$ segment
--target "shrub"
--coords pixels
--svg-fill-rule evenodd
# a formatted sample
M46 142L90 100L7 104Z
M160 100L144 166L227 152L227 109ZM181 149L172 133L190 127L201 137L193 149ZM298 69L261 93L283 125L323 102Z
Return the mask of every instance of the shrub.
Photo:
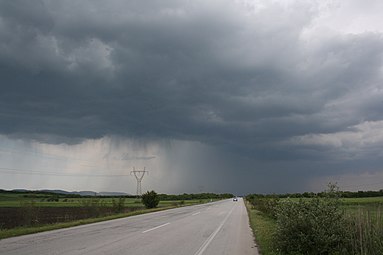
M152 191L148 191L144 194L142 196L142 202L145 206L147 208L153 208L157 207L157 206L159 202L159 198L157 193L153 190Z
M279 203L276 215L277 219L276 243L282 254L347 254L347 244L350 239L349 232L347 231L346 222L343 211L340 206L340 201L333 186L331 186L325 197L321 198L317 197L309 199L301 199L297 202L290 199L285 200Z
M253 207L269 216L269 217L276 218L277 209L279 204L279 199L278 197L264 198L260 197L256 197L251 200L251 203Z

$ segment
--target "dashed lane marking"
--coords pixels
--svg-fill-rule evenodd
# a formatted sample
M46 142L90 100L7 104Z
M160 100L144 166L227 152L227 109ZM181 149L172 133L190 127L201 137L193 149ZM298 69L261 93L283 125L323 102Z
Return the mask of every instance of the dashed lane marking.
M169 222L156 227L143 231L142 233L146 233L151 231L165 226L171 224L169 223Z

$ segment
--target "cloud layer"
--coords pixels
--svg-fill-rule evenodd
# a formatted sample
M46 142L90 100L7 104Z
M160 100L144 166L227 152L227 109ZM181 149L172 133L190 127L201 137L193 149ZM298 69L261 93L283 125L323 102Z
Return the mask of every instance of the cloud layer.
M49 144L77 144L89 139L102 139L113 136L150 142L174 141L209 148L210 154L226 156L227 166L242 161L241 169L232 169L206 160L205 168L213 175L220 173L226 178L214 186L225 186L238 171L256 179L262 173L265 187L283 175L299 180L340 174L357 161L360 165L359 171L363 173L369 169L368 160L381 161L382 124L383 94L383 21L380 16L383 6L378 0L361 6L359 1L254 1L62 1L0 1L0 8L0 133L14 139L32 139ZM193 170L184 170L185 176L191 178ZM286 191L295 185L285 183ZM306 172L307 167L319 169ZM252 189L249 181L246 191Z

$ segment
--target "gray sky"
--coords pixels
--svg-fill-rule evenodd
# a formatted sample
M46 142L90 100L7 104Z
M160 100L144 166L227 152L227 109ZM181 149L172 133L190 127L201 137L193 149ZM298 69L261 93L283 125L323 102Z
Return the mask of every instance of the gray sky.
M341 188L350 190L383 188L383 17L383 2L378 0L276 1L263 0L235 1L69 1L4 1L0 5L0 188L48 188L73 190L120 191L135 193L135 180L129 174L133 166L139 169L145 167L151 172L144 179L143 188L170 193L197 192L231 192L235 193L321 191L329 181L338 183Z

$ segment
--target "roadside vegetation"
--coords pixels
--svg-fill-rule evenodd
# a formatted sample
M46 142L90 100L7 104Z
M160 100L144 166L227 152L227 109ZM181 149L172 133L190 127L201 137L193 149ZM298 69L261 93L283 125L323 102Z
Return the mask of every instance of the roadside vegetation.
M361 254L366 255L383 254L383 218L382 213L383 197L360 196L353 198L348 191L346 198L341 196L345 192L339 192L336 186L330 184L327 191L308 196L295 196L291 198L284 195L260 195L254 194L246 196L250 220L260 250L262 255L275 254L338 254Z
M209 198L210 193L174 195L158 194L153 191L147 193L156 195L150 198L149 205L144 204L142 198L138 198L134 196L104 197L71 195L40 192L27 192L5 191L0 190L0 239L12 236L20 235L73 226L139 214L160 210L204 203L233 196L230 194L214 194Z
M250 224L253 231L260 254L267 255L275 255L279 254L276 249L274 243L274 238L273 236L276 230L276 224L275 220L265 213L259 210L254 207L246 200L246 206L248 210L248 214L250 219Z

